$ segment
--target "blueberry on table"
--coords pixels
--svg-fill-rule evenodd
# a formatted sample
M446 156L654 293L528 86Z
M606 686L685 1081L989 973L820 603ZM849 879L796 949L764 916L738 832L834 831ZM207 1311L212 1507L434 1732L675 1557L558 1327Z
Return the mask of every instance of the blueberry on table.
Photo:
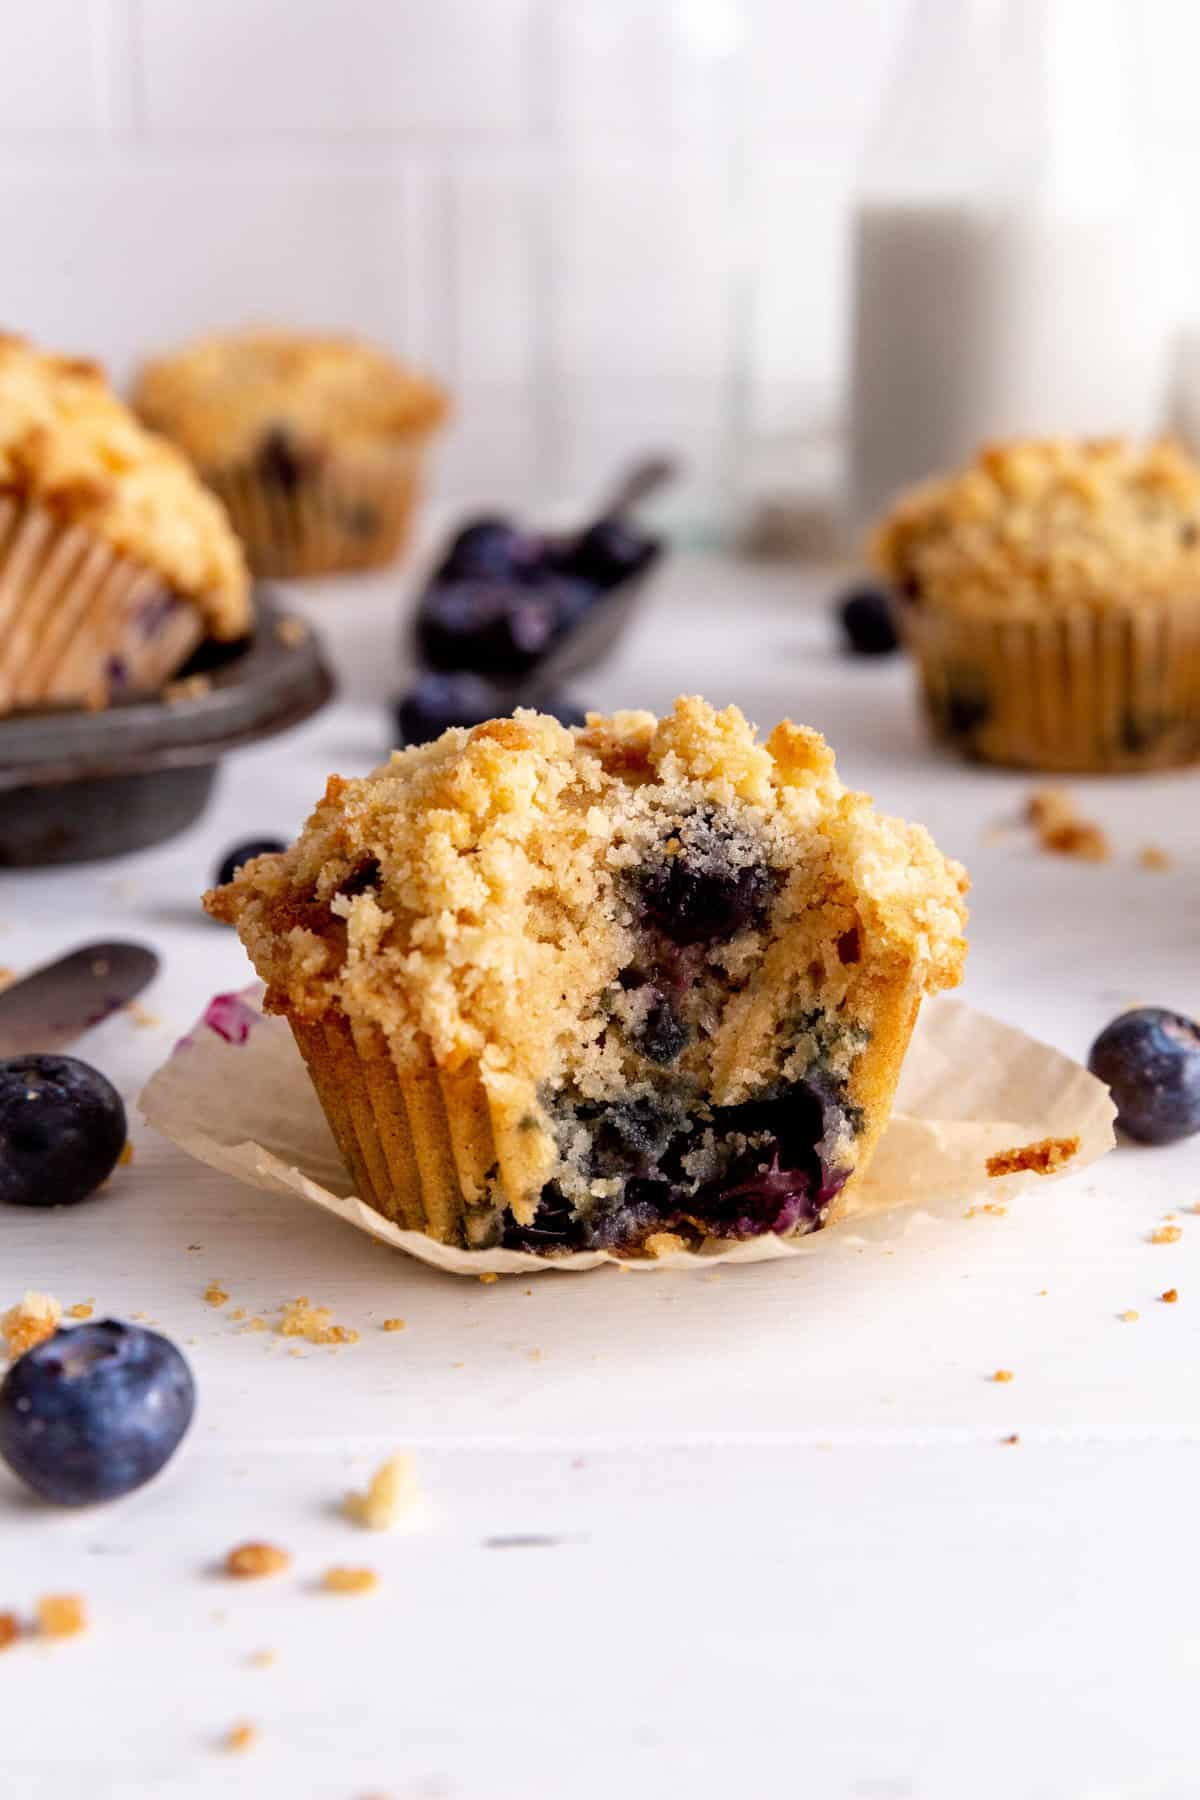
M238 871L244 864L261 855L282 852L286 847L284 840L269 838L258 840L249 840L239 844L230 849L220 863L216 875L215 885L223 886L232 881Z
M852 654L870 656L893 654L898 649L899 643L891 600L886 590L873 586L860 586L847 591L837 603L837 613L846 646Z
M440 564L437 573L439 580L477 579L503 582L528 580L543 560L543 545L535 536L521 531L508 521L499 517L485 517L466 524L454 538Z
M1147 1144L1167 1144L1200 1132L1200 1025L1182 1015L1156 1007L1141 1007L1121 1014L1105 1027L1093 1044L1087 1061L1090 1071L1109 1086L1117 1111L1117 1124L1127 1135Z
M497 689L483 678L467 671L435 672L424 673L396 703L395 716L399 744L406 747L431 742L451 727L470 727L506 713L507 704Z
M396 703L395 713L398 741L405 747L431 742L451 727L471 727L491 719L510 716L516 704L529 704L559 720L565 727L580 726L585 722L585 711L563 695L541 695L525 703L473 673L461 672L425 672Z
M613 516L597 520L558 553L555 560L559 569L601 592L607 592L648 568L660 554L660 544L621 517Z
M111 1173L124 1147L127 1135L126 1113L119 1093L100 1072L77 1058L50 1054L32 1054L0 1061L0 1202L43 1207L74 1204L89 1197Z
M111 1319L60 1330L15 1361L0 1384L0 1455L16 1475L43 1498L59 1505L80 1506L120 1497L142 1486L161 1470L181 1442L195 1411L195 1389L189 1366L177 1347L158 1333Z

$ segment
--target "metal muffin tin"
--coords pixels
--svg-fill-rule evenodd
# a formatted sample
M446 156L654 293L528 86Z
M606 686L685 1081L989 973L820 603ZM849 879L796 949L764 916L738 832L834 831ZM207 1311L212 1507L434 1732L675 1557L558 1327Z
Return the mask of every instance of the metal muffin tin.
M333 694L334 683L310 627L293 643L279 628L286 614L267 592L258 590L254 636L237 645L204 645L177 678L204 675L203 691L134 700L99 711L35 710L0 717L0 867L32 867L108 858L145 848L184 830L200 816L209 800L222 756L299 725L321 708Z

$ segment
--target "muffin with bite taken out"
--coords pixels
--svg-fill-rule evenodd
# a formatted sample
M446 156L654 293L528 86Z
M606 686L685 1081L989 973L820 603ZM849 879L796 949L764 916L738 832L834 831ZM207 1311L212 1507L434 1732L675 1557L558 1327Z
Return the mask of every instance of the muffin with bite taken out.
M234 923L267 989L266 1007L287 1017L361 1198L404 1227L465 1247L509 1247L547 1256L596 1247L633 1257L772 1234L789 1240L822 1227L843 1213L883 1127L922 996L958 982L964 953L964 871L941 855L923 830L882 816L838 781L832 755L817 734L784 722L762 743L736 707L719 712L692 697L661 721L646 713L592 716L576 730L528 710L403 751L365 780L333 779L296 843L283 854L258 858L205 900L211 914Z

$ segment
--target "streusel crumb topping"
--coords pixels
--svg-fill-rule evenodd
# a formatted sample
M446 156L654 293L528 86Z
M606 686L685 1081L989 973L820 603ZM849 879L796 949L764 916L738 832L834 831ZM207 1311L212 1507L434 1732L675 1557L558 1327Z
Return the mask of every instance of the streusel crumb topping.
M335 1008L357 1024L382 1028L398 1061L432 1053L449 1072L476 1056L497 1082L544 1068L547 1045L578 1040L580 998L614 984L637 950L630 875L657 844L669 859L681 833L694 854L703 852L696 821L734 806L781 873L780 938L790 917L845 917L847 962L860 955L858 932L882 969L905 966L919 991L956 984L964 955L964 871L940 854L923 828L877 814L866 796L847 791L837 777L832 754L818 734L785 721L762 743L736 706L719 712L695 697L680 699L662 722L645 712L589 717L586 727L569 732L553 719L527 710L399 753L363 780L333 777L295 846L244 864L233 883L206 896L209 912L236 925L268 992L267 1005L316 1018ZM779 959L804 953L797 935L775 951ZM783 991L782 968L768 968L762 979ZM747 840L746 863L759 851ZM752 1052L742 1046L748 1078Z
M904 494L873 536L871 547L875 564L910 602L965 613L1027 616L1058 608L1100 613L1174 601L1194 601L1200 592L1200 466L1170 441L1141 446L1115 439L1092 441L1015 441L986 446L967 469L925 483Z
M385 352L361 341L335 335L304 335L277 329L258 329L207 337L147 365L138 380L133 401L144 419L178 443L201 468L210 469L254 455L265 433L283 427L310 451L337 444L370 445L434 427L448 410L445 394L435 382L407 368Z
M141 424L108 387L102 370L94 363L39 351L14 336L0 335L0 489L46 505L67 521L92 531L118 554L147 566L200 610L213 637L237 639L251 626L249 580L241 548L219 501L204 487L181 452Z

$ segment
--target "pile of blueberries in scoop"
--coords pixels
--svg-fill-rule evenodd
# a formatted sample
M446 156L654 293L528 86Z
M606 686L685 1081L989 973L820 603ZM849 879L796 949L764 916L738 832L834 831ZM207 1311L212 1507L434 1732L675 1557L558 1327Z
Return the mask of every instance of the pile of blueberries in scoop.
M565 660L568 639L579 650L585 632L599 635L599 620L661 556L662 542L641 530L624 510L611 508L574 535L560 539L532 532L498 516L472 520L455 535L419 600L414 629L415 650L424 670L395 706L399 740L405 746L429 741L451 725L469 726L510 714L516 705L534 705L572 726L584 722L581 710L555 690L555 665Z

